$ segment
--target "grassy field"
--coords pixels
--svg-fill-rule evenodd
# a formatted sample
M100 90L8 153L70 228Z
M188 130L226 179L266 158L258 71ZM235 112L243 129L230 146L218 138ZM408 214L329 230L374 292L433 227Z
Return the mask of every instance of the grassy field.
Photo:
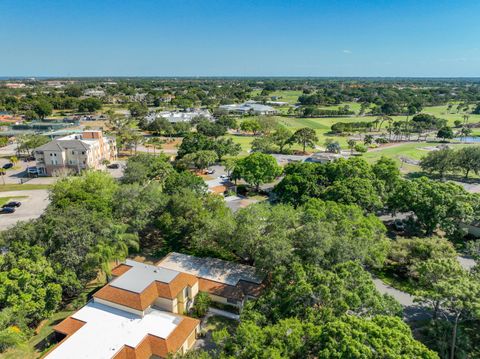
M14 197L0 197L0 206L1 206L11 201L12 200L16 200L21 199L28 198L28 196L18 196Z
M44 184L4 184L6 185L0 184L0 192L14 191L31 190L49 189L53 186L52 185Z
M293 132L301 128L307 127L315 130L318 138L317 145L323 147L326 140L331 139L339 142L343 149L347 149L347 142L350 136L341 136L329 134L331 127L334 123L341 122L345 123L354 122L368 122L376 120L374 116L364 116L325 118L305 118L295 117L275 116L278 122ZM382 155L393 158L402 168L406 172L419 171L419 167L415 165L402 163L400 157L405 157L410 159L419 160L428 153L427 147L435 147L440 143L434 142L410 142L408 143L400 143L369 150L364 156L367 161L372 162L380 158ZM448 112L447 106L426 107L422 112L429 113L441 118L447 119L449 125L453 126L455 120L463 121L464 113L457 113L453 111ZM242 146L242 155L247 154L255 137L251 136L246 136L230 135L234 141ZM469 123L480 122L480 115L473 115L469 115ZM352 110L357 111L359 110L360 105L356 103L348 103ZM457 148L468 146L472 146L472 144L450 144L450 147ZM406 119L406 116L393 116L394 121L402 121ZM480 128L471 133L475 136L480 136ZM298 151L300 146L296 145L291 148ZM384 123L381 129L385 129L387 123Z

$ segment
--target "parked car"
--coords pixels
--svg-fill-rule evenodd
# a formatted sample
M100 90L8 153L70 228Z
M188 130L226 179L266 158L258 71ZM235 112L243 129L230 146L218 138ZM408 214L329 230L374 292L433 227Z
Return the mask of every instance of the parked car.
M214 174L215 172L215 170L213 169L208 169L204 172L207 174Z
M7 214L14 213L16 209L14 208L16 207L2 207L0 210L0 214Z
M27 173L30 177L31 176L37 177L40 173L38 168L36 167L27 167Z
M9 169L13 167L13 163L7 163L5 164L4 164L2 168L5 169Z
M9 202L3 205L2 208L9 207L19 207L21 206L21 202L17 201L12 201L10 202Z
M117 163L115 163L107 165L107 168L112 169L117 169L121 166Z
M229 176L225 174L219 176L220 179L229 180Z

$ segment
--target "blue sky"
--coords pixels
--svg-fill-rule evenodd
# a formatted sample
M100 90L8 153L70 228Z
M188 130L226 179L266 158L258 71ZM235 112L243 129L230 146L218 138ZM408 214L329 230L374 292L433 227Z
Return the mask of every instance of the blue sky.
M480 76L480 1L459 0L455 1L431 0L329 0L149 0L73 0L67 1L39 0L0 0L0 76L445 76Z

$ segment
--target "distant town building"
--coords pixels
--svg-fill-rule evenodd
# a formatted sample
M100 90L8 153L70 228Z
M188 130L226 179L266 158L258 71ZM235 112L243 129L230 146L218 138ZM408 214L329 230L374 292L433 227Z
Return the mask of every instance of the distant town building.
M88 89L84 91L84 95L86 96L95 97L101 97L105 96L105 92L103 90L93 89Z
M313 154L309 157L305 159L305 162L324 163L326 163L334 161L341 158L347 158L350 156L343 154L332 153L324 152L318 152Z
M116 159L116 145L115 140L104 136L101 131L84 131L79 134L73 134L63 137L58 138L34 150L37 170L39 175L55 176L60 174L67 170L78 172L87 169L97 169L102 167L105 161L111 161Z
M151 113L145 118L147 122L151 122L157 118L162 117L166 119L171 123L186 122L191 122L195 118L201 116L206 118L210 120L213 119L212 114L206 109L192 109L186 112L174 111L167 111L157 112Z
M7 88L13 89L22 88L26 87L26 84L24 83L6 83L4 86Z
M265 105L250 101L248 101L242 104L235 104L223 105L219 106L219 109L230 113L235 113L245 115L249 114L258 115L272 115L277 113L277 110L270 106Z

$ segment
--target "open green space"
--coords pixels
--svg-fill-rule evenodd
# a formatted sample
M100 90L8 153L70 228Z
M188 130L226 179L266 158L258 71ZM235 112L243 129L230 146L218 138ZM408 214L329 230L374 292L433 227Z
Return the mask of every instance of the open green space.
M0 192L15 191L30 190L34 190L49 189L53 186L52 185L46 184L4 184L6 185L0 184Z
M13 200L24 199L24 198L28 198L28 196L17 196L15 197L0 197L0 206L1 206Z

